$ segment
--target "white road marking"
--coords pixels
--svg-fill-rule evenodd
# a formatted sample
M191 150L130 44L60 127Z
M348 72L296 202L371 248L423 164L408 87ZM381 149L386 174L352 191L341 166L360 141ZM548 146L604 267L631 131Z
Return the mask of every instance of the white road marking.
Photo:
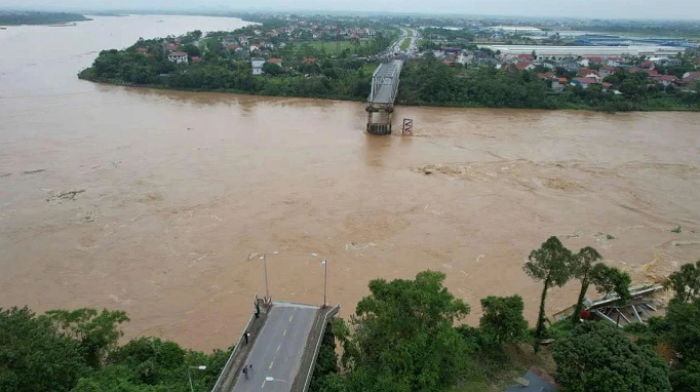
M291 323L294 317L294 314L293 314L289 317L288 321Z
M286 336L287 335L287 331L286 328L283 332L283 336Z
M280 349L281 347L281 343L276 349L275 353L277 353Z
M268 369L272 369L272 368L274 364L274 359L270 364Z

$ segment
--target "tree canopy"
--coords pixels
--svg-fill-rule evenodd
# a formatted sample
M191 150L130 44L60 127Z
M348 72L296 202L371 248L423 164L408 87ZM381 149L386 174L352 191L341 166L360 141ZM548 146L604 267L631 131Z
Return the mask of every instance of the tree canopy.
M668 368L658 356L648 348L640 346L630 341L621 329L601 322L591 322L578 325L572 334L555 343L554 358L557 364L556 379L566 392L664 392L671 391L668 375Z
M545 302L548 289L552 286L562 286L568 281L572 273L570 264L572 258L572 254L560 241L557 237L552 236L543 243L540 248L532 251L528 257L529 261L523 266L525 272L534 279L543 281L543 288L540 301L540 305L536 331L535 351L539 349L540 340L544 336L545 328L544 324L545 320Z
M483 334L487 339L496 344L515 343L522 341L526 335L527 327L527 322L523 316L524 304L522 298L518 295L506 297L499 297L491 296L481 299L481 304L484 312L480 320L479 326Z
M29 392L70 391L77 380L87 369L84 359L82 347L80 343L56 331L48 320L38 317L26 307L22 308L0 309L0 391Z
M470 349L452 324L469 313L469 305L454 297L443 285L444 273L426 271L418 274L414 280L397 279L390 282L383 280L372 280L369 285L371 294L359 301L349 329L339 336L344 343L344 362L352 371L350 378L350 388L354 391L390 391L402 392L437 391L453 383L456 378L468 368Z
M696 298L700 297L700 260L694 264L688 263L683 265L680 270L673 273L669 276L665 283L665 287L671 289L674 293L674 300L681 302L689 302Z

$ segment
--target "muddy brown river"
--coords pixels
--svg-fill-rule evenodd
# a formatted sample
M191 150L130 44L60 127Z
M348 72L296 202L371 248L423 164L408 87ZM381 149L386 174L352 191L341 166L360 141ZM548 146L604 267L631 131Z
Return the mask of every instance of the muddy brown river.
M78 80L75 73L90 64L100 49L126 47L140 37L154 37L194 30L229 30L244 24L238 19L179 16L132 16L117 18L100 17L69 27L25 26L0 30L0 271L0 306L28 305L38 312L53 308L102 307L127 310L132 320L126 327L127 336L155 335L175 340L188 347L205 350L232 345L249 316L254 294L264 295L263 266L256 255L266 251L271 295L274 299L319 304L323 301L323 257L329 260L328 299L350 313L372 278L408 278L425 269L443 271L450 290L473 306L469 322L478 321L479 299L488 295L523 295L529 320L535 319L540 285L521 271L528 254L550 235L557 235L573 250L589 245L600 250L607 262L630 272L636 284L656 280L700 255L700 113L638 113L608 114L591 112L397 107L395 119L414 118L414 136L373 137L364 133L365 107L355 102L164 91L101 85ZM577 285L551 290L548 311L560 309L575 301Z

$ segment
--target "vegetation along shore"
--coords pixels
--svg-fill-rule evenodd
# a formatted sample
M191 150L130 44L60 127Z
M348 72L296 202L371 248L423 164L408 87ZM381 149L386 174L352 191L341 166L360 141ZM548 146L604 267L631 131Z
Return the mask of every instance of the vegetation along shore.
M195 30L182 36L140 40L124 50L113 49L102 51L91 66L78 74L81 79L125 85L276 96L309 97L365 101L370 92L370 83L373 71L380 62L395 58L405 60L397 100L398 104L470 107L564 109L583 109L609 111L653 110L700 111L700 79L698 50L691 48L657 56L645 52L620 49L598 54L588 48L562 45L562 40L556 37L524 54L521 47L504 47L476 44L490 37L488 33L432 27L404 27L386 20L354 17L293 17L281 18L248 16L258 23L233 31L204 33Z
M612 299L616 309L639 302L631 296L630 277L624 272L603 263L601 254L589 246L573 253L555 237L550 237L539 248L532 251L523 267L524 273L543 284L537 326L531 330L523 316L524 301L519 295L486 297L481 300L482 315L477 328L460 322L471 312L471 306L443 287L444 273L429 271L418 273L414 279L374 280L369 283L369 295L360 300L353 315L347 320L336 318L323 340L310 387L314 392L419 391L497 391L512 383L512 379L533 366L541 377L564 391L600 392L615 391L694 391L700 387L700 262L684 265L664 282L664 286L674 297L664 306L667 313L624 325L585 309L592 304L586 299L590 287ZM182 348L176 343L153 337L139 337L126 342L121 341L120 325L130 320L124 312L92 309L53 310L39 316L27 308L0 309L0 390L20 392L41 391L112 392L188 391L188 383L200 390L211 388L233 347L207 354ZM548 289L578 279L581 289L571 316L552 323L544 312ZM343 348L341 358L336 351L337 344Z

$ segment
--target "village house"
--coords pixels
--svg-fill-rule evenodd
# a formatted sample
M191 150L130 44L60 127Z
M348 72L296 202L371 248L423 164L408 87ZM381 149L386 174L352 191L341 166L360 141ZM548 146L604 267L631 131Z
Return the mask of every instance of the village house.
M252 74L255 75L262 75L263 73L263 69L262 69L265 62L265 59L260 57L253 57L251 58Z
M168 60L171 62L178 64L187 64L188 62L188 57L187 53L180 51L176 51L168 54Z
M604 66L599 69L598 73L601 78L604 78L611 75L615 74L616 70L616 68L609 66Z
M654 77L651 78L654 80L665 87L668 87L675 84L679 79L674 75L658 75Z
M599 83L597 79L588 77L576 77L572 79L571 84L575 86L579 86L583 88L583 89L587 89L590 85Z
M283 61L282 58L270 58L266 60L268 61L266 62L270 63L275 64L281 67L283 65Z
M677 83L684 85L688 85L694 82L695 81L700 81L700 71L696 72L686 72L683 76L683 78Z

